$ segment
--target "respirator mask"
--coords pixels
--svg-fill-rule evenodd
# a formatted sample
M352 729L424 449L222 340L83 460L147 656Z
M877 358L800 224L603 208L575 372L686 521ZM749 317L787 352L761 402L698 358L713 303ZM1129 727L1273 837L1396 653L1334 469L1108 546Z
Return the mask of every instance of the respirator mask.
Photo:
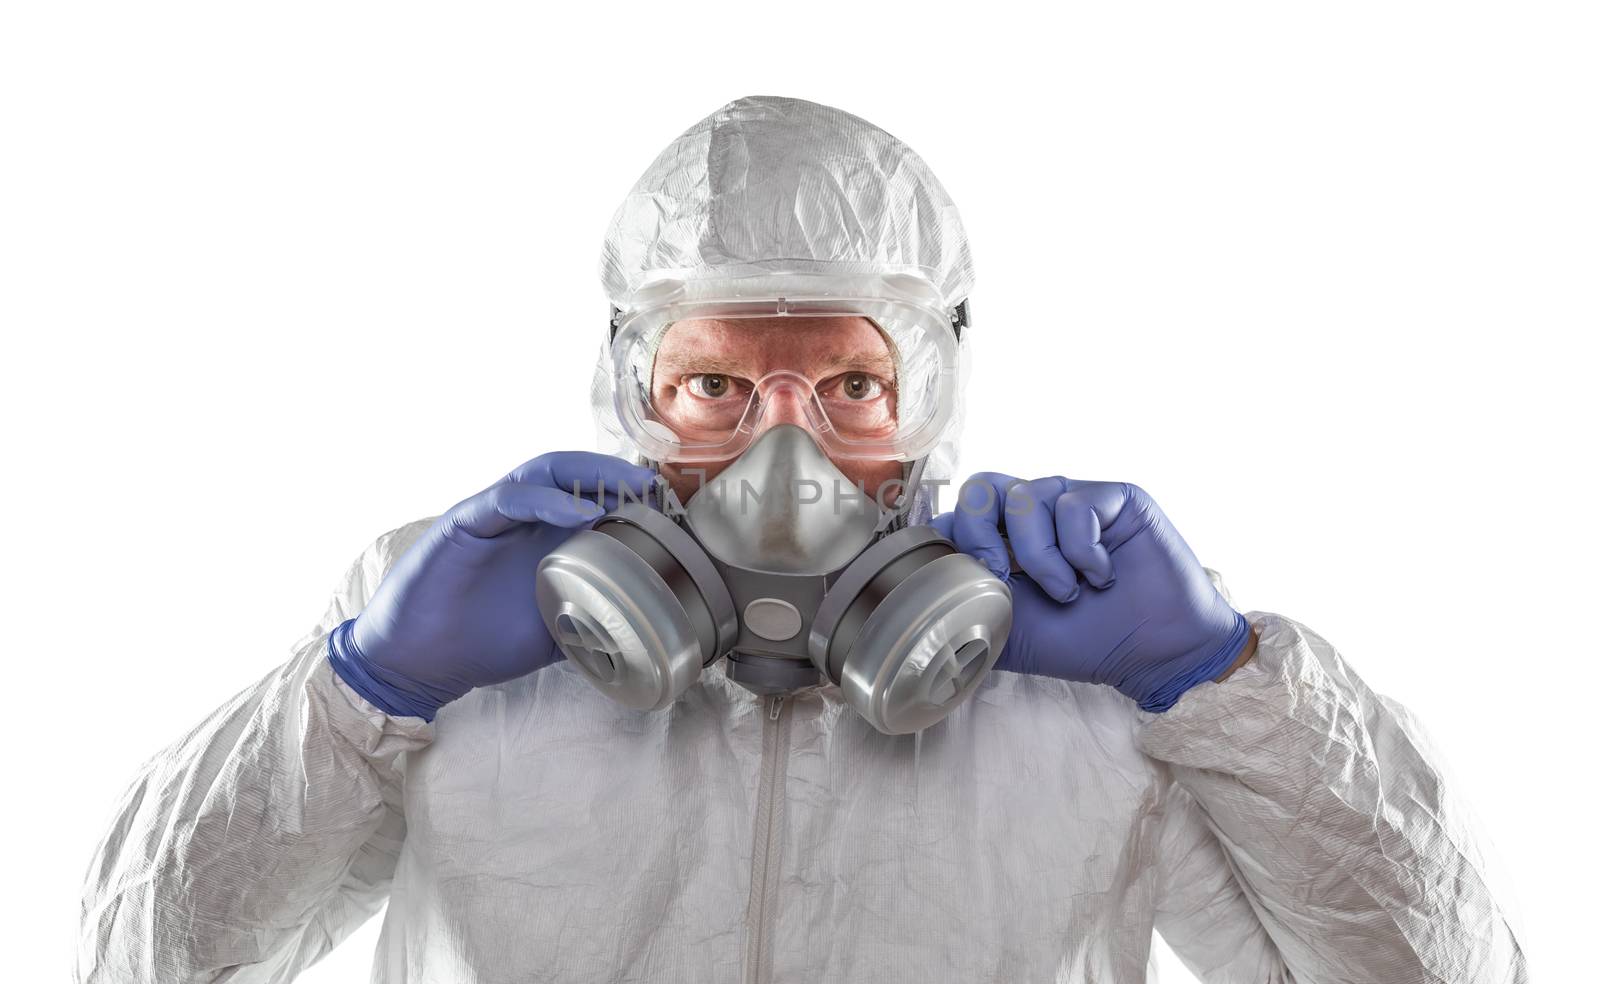
M733 294L651 306L632 316L613 312L616 417L644 459L688 472L697 464L720 466L682 501L669 492L660 507L625 501L547 556L536 575L536 601L550 634L574 667L610 697L633 709L664 709L695 682L703 668L724 657L727 678L758 694L777 694L828 681L875 729L892 735L919 731L944 718L971 694L999 656L1012 620L1009 588L926 525L905 525L905 515L922 462L949 422L960 320L917 298L873 296L803 296L789 280L789 296L761 299ZM896 463L896 498L847 477L834 460Z

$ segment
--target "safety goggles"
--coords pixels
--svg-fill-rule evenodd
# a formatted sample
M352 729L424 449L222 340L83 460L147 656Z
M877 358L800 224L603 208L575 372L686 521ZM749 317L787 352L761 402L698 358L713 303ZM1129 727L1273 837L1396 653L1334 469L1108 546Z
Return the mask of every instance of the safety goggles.
M855 284L832 277L811 282L793 277L782 280L780 295L772 283L697 284L629 312L614 311L612 351L616 417L629 438L649 459L660 462L708 462L735 458L764 430L779 422L806 427L831 457L915 460L930 453L951 421L956 384L959 319L943 308L932 289L908 277L887 286L880 280Z

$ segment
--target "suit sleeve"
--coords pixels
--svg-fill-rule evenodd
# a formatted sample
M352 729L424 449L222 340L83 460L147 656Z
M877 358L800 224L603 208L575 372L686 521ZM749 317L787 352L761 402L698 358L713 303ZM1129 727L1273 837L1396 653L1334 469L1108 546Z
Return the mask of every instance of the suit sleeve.
M1260 635L1256 656L1225 681L1197 686L1166 714L1142 714L1138 740L1145 753L1170 765L1176 786L1174 812L1192 809L1211 836L1205 839L1178 818L1165 846L1173 861L1157 927L1180 956L1209 982L1256 979L1308 982L1382 981L1388 984L1525 982L1529 975L1504 891L1488 863L1469 814L1448 780L1441 758L1405 709L1368 689L1326 640L1282 615L1252 612L1246 616Z
M1168 784L1162 801L1155 928L1192 973L1207 984L1288 984L1295 980L1236 877L1221 846L1191 793L1180 784Z
M187 734L145 764L116 807L115 819L94 855L83 891L76 975L83 984L214 982L253 984L288 981L382 908L406 829L401 806L402 756L429 743L432 727L418 718L391 718L362 699L333 674L325 654L328 632L363 608L388 568L427 526L424 520L379 537L352 565L319 624L295 646L290 659L219 708Z

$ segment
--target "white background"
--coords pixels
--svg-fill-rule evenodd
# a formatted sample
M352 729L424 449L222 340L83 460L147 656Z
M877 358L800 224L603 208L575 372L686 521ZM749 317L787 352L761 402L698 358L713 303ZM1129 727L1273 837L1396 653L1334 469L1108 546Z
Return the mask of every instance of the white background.
M1600 217L1595 17L1580 3L1077 5L1049 14L988 4L887 9L808 3L722 7L578 5L7 4L0 26L0 320L3 342L6 688L7 980L61 980L71 963L79 884L115 800L140 763L287 655L352 557L377 533L444 508L537 452L592 445L586 392L606 313L595 273L603 226L629 184L667 140L722 103L745 94L790 94L844 107L903 137L929 160L965 213L979 269L965 468L1136 481L1151 491L1244 608L1284 612L1331 638L1372 685L1412 707L1431 726L1515 884L1536 976L1566 981L1592 972L1595 908L1595 605L1594 362ZM302 980L364 980L376 920Z

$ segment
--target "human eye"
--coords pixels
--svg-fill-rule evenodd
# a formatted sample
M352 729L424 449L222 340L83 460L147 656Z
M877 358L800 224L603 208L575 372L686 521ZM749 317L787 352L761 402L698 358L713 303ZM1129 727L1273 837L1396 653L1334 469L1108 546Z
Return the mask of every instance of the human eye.
M864 402L878 398L885 393L887 386L882 380L868 373L862 372L847 372L826 383L828 393L849 401Z
M747 388L747 384L737 377L719 373L698 373L687 376L684 382L691 394L701 399L714 400L722 400L738 397L743 389Z

